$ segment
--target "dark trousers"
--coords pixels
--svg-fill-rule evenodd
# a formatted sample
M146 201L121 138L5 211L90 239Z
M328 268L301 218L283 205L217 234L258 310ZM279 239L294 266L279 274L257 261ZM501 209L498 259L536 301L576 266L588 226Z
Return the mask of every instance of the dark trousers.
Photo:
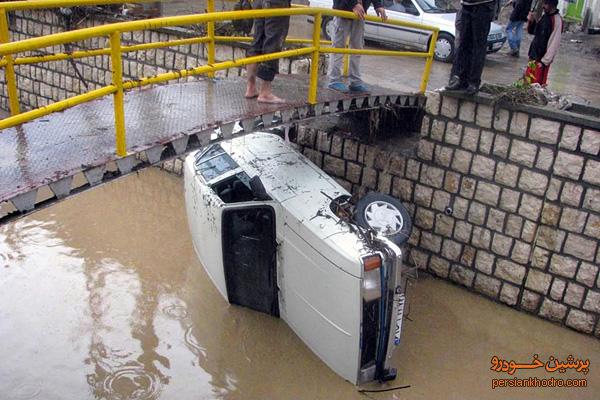
M485 60L487 44L487 39L494 14L494 2L490 3L472 6L463 5L456 16L456 52L451 74L459 77L462 82L475 85L479 87Z
M253 56L272 53L281 51L286 37L288 33L290 17L278 17L259 19L254 19L254 37L251 46L247 51L247 56ZM274 77L278 72L279 59L269 61L261 63L258 65L257 77L265 81L273 81ZM289 0L255 0L253 3L253 9L280 8L286 8L290 6Z

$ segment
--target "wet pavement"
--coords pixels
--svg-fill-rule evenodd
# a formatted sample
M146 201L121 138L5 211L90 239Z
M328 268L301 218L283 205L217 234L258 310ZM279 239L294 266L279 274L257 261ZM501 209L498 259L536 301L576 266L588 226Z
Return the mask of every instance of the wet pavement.
M363 394L329 370L281 320L246 309L228 305L211 283L194 253L184 211L182 179L152 168L82 193L41 211L0 227L0 391L2 399L336 399L600 399L600 341L495 303L440 280L422 277L408 289L409 305L400 349L394 356L399 378L374 390L410 384L410 388L380 393ZM587 376L569 370L565 373L540 371L529 374L517 371L514 377L563 378L585 378L587 389L545 388L491 390L491 379L513 377L489 370L492 356L528 364L536 353L542 361L554 356L562 360L569 355L591 361Z

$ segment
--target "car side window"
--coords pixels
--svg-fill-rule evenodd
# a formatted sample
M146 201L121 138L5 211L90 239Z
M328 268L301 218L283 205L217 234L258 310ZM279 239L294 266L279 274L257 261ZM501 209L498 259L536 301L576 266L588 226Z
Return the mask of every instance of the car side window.
M384 7L389 10L413 15L420 15L418 10L411 0L384 0Z
M227 172L238 168L238 166L232 158L226 153L223 150L219 145L215 145L202 154L196 161L196 167L207 182Z

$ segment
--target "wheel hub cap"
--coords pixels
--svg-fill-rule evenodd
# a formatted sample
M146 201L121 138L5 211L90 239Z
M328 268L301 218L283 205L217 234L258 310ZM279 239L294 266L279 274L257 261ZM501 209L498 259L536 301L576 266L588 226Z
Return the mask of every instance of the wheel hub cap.
M365 218L370 227L385 235L390 235L398 233L403 228L403 219L399 210L389 203L381 201L370 203L365 210Z

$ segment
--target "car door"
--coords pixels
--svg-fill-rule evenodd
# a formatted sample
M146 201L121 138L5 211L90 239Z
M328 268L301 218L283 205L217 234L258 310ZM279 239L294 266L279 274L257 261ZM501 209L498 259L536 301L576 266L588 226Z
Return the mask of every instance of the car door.
M399 26L381 24L379 27L379 34L381 39L388 42L396 43L414 47L419 46L423 42L422 38L424 32L414 28ZM422 23L422 17L421 12L417 7L412 0L384 0L384 7L389 18L397 19L402 21L414 23Z

